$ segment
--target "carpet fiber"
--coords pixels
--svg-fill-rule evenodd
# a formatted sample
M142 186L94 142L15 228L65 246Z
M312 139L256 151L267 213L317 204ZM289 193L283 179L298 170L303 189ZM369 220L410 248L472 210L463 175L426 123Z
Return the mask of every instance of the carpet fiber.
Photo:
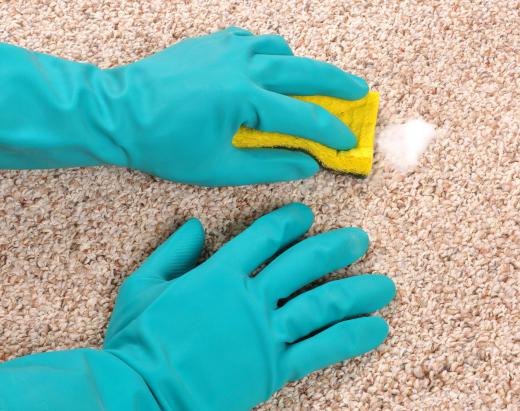
M364 272L387 272L399 287L395 302L381 312L391 323L391 336L377 351L314 374L281 390L260 409L520 409L520 213L520 3L516 0L403 1L265 0L261 2L237 1L117 1L13 0L0 2L0 40L105 67L131 62L180 40L234 24L261 33L276 32L286 37L296 53L329 61L366 78L373 89L381 93L380 127L419 115L437 126L440 131L416 171L403 175L391 170L376 152L373 174L365 181L325 171L308 181L243 188L203 189L174 184L124 169L108 168L0 173L0 360L40 351L100 345L119 284L160 241L190 216L200 217L208 231L206 256L262 214L293 200L310 204L317 215L314 233L342 226L360 225L369 232L373 246L365 259L335 277Z

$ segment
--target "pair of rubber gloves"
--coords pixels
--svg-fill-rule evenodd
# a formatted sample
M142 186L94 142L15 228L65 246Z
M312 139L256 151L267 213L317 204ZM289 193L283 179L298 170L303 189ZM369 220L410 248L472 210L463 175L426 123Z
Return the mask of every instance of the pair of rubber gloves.
M303 204L290 204L261 218L200 265L196 266L204 241L203 228L196 218L188 221L162 245L122 284L102 349L79 349L26 356L0 365L0 410L245 410L266 399L282 385L328 365L367 352L383 342L389 329L382 318L365 316L389 303L395 293L393 282L383 275L363 275L330 282L295 296L295 292L320 277L354 262L368 250L368 236L358 228L338 229L299 241L312 225L313 213ZM319 167L307 154L282 150L239 150L230 144L239 125L311 138L340 150L356 146L355 137L339 120L321 108L290 98L287 94L323 94L349 99L362 98L368 90L365 82L330 65L295 56L280 36L256 36L235 27L205 37L190 39L136 63L108 71L0 44L0 167L21 169L111 164L135 168L174 181L206 185L226 185L278 181L311 176ZM269 262L255 277L250 274Z

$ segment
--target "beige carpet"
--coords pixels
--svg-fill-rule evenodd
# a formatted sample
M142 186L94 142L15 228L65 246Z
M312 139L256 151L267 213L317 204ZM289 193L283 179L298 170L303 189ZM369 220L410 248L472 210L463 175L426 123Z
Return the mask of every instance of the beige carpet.
M370 233L373 243L368 257L347 272L387 272L399 286L396 301L382 313L391 323L391 336L377 352L337 365L284 388L261 409L367 409L520 409L520 154L520 2L515 0L471 1L310 1L264 0L260 2L220 1L119 1L13 0L0 2L0 40L107 67L133 61L185 37L202 34L233 24L261 33L276 32L286 36L296 53L326 60L365 77L382 95L380 126L420 115L442 130L415 172L402 176L391 170L377 155L374 172L367 181L324 172L309 181L250 188L200 189L160 181L137 172L112 168L0 173L0 359L5 360L37 351L100 345L119 283L163 239L189 216L199 217L208 229L208 254L263 213L290 201L302 201L312 206L317 216L314 233L341 226L360 225Z

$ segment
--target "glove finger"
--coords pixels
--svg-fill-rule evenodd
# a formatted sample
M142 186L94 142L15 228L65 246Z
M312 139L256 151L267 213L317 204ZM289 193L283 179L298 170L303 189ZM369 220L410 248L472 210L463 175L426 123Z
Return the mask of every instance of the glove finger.
M251 44L251 48L254 53L270 55L277 55L292 56L293 54L292 50L287 42L282 36L276 35L259 35L251 38L250 40Z
M254 283L261 289L269 304L276 306L279 299L287 297L307 284L331 272L351 264L364 255L368 248L369 241L368 236L364 231L358 228L343 228L320 234L306 239L287 250L275 259L254 278Z
M237 267L241 273L249 274L284 247L295 241L309 229L313 220L313 214L310 208L300 203L291 203L264 216L255 221L251 226L222 247L211 259L223 265Z
M261 149L236 149L232 157L227 159L225 173L221 175L215 174L213 178L215 185L238 185L271 183L309 178L319 170L319 164L310 156L302 152L283 149Z
M383 275L361 275L330 282L297 296L275 312L276 326L281 332L282 337L285 342L291 343L325 327L348 318L368 314L380 309L389 303L395 295L395 286L392 280Z
M139 276L154 277L166 280L170 280L180 276L193 268L197 262L204 245L204 230L202 225L199 220L192 218L185 223L154 251L143 263L133 276Z
M369 87L364 79L344 71L331 64L303 57L267 55L257 55L253 57L252 72L253 79L261 86L274 92L289 95L325 95L350 100L362 99L369 91Z
M314 371L330 365L368 352L374 349L384 341L388 334L388 325L381 317L365 317L341 322L330 327L314 336L292 345L288 349L286 358L288 373L287 380L292 381L297 380Z
M335 116L323 108L315 104L265 90L261 90L250 97L255 110L255 117L250 121L245 123L248 127L270 132L278 132L312 140L338 150L347 150L357 146L357 139L349 128Z

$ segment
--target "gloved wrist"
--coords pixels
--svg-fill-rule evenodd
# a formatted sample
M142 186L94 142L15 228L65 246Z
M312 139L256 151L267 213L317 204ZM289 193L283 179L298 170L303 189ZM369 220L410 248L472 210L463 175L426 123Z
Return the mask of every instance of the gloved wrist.
M177 134L171 131L183 127L182 120L176 117L175 88L170 86L163 92L168 94L168 99L159 97L156 91L158 82L156 68L147 63L146 59L123 66L102 70L98 73L100 86L95 96L99 106L103 106L104 112L103 122L98 129L98 133L111 143L113 155L106 161L114 165L136 169L155 175L161 175L161 170L175 168L175 149L178 138ZM165 143L158 142L158 136L164 139ZM172 66L176 63L170 60Z

